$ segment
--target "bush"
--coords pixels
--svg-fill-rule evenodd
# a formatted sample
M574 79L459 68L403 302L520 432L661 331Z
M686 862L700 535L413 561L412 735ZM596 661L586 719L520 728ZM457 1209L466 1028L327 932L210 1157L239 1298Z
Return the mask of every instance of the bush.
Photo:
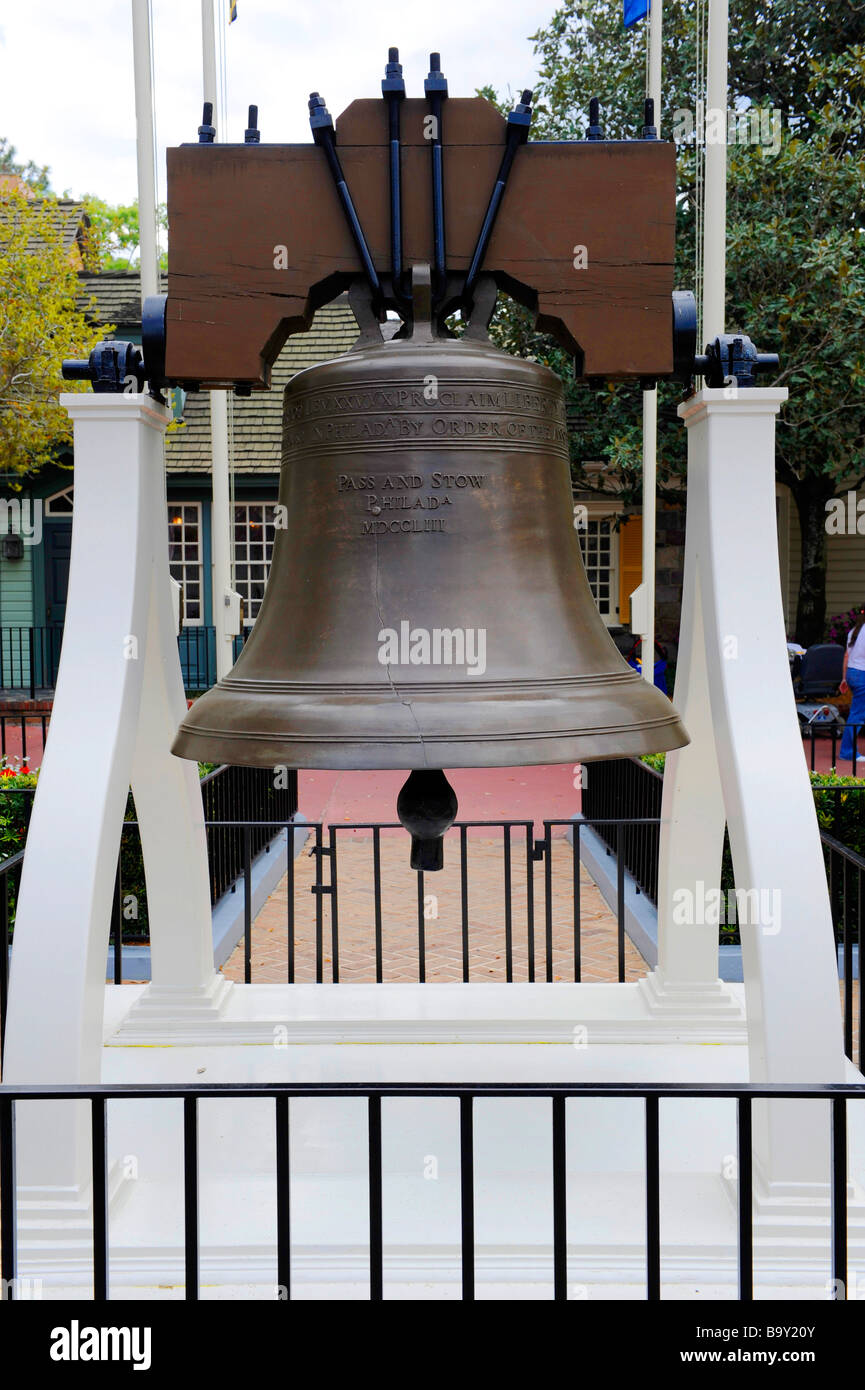
M836 643L842 646L846 647L848 635L851 630L862 617L862 608L854 608L843 614L836 615L828 619L826 630L826 640L831 643Z
M848 848L865 856L865 791L856 789L865 786L859 779L834 773L820 774L811 772L809 776L814 791L814 800L819 828ZM731 852L728 833L725 828L720 887L725 894L735 887ZM740 941L737 924L720 924L720 942L733 945ZM665 753L644 756L641 760L656 771L664 773Z
M0 863L25 847L33 795L38 779L38 770L25 772L9 767L4 758L0 763ZM130 916L123 916L123 941L147 940L149 935L144 867L138 830L134 827L121 834L120 861L121 891ZM14 922L19 878L19 871L13 868L7 889L10 927ZM125 822L137 820L133 797L130 790L124 817ZM199 764L199 772L202 777L214 768L214 764ZM0 880L0 892L4 886ZM129 901L134 898L134 907Z
M810 773L812 786L822 788L814 796L819 828L839 841L846 847L865 856L865 822L862 817L865 810L865 786L861 780L851 776L842 776L833 772L826 774Z
M0 765L0 860L7 858L23 848L32 800L32 791L37 781L37 773L15 771L8 767L4 758ZM15 795L16 790L22 794Z

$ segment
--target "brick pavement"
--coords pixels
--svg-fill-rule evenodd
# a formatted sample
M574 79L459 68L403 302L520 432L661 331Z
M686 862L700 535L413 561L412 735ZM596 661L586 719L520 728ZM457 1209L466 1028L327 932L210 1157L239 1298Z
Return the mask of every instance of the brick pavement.
M468 846L469 964L471 981L506 982L507 966L503 836L472 838ZM372 838L341 832L337 853L340 981L361 983L376 981ZM410 982L418 980L418 876L408 868L408 838L401 832L381 836L382 974L384 982ZM461 892L458 839L452 834L445 843L445 870L424 877L427 918L424 922L426 977L427 982L459 982L462 978ZM580 866L582 980L613 981L617 978L617 936L615 919L592 880ZM287 880L285 876L255 919L252 944L252 982L280 982L287 979ZM552 841L552 956L554 980L574 980L572 850L566 839ZM315 980L315 898L309 891L315 880L315 863L309 841L295 862L295 981L310 982ZM525 841L515 836L511 853L513 980L528 980L527 871ZM533 862L535 980L545 979L544 863ZM323 898L324 981L331 980L333 958L329 901ZM637 980L648 968L630 941L626 939L626 980ZM233 980L243 980L243 943L224 966L224 973Z

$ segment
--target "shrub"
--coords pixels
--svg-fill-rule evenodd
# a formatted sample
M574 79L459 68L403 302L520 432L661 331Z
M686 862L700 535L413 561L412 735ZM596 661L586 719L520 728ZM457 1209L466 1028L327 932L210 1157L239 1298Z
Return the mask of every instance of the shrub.
M826 627L826 640L846 647L848 635L862 616L862 607L851 609L847 612L829 618Z
M25 771L8 766L5 758L0 763L0 863L25 847L33 795L38 779L38 769ZM135 898L135 916L123 920L123 940L148 939L148 922L145 877L140 838L135 827L121 834L120 859L120 874L123 899ZM10 926L14 923L19 877L14 868L7 888ZM130 791L124 816L124 822L137 820L133 797ZM199 772L202 777L214 768L214 764L199 764ZM4 890L0 879L0 891Z

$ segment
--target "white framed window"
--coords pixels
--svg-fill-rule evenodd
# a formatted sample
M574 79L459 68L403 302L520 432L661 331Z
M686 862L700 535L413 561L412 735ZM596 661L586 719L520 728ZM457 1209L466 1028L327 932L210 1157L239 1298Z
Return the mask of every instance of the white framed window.
M200 502L168 502L169 563L171 576L182 586L183 622L185 626L198 626L204 623L203 563L202 546L201 508Z
M607 627L619 624L618 601L619 597L618 554L618 537L610 517L587 518L578 531L587 578L598 609Z
M68 517L73 514L74 492L73 486L69 485L68 487L46 499L45 504L45 516Z
M275 530L274 522L276 503L234 503L234 583L243 600L244 625L251 628L259 612L271 565Z

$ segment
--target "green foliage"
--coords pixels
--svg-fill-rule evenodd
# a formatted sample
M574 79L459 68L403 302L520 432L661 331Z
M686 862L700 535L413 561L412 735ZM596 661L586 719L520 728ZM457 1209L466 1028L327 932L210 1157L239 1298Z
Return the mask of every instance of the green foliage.
M37 778L35 773L11 773L4 761L0 768L0 830L0 860L10 857L23 847L25 837L29 806L32 801L32 793L29 789L35 787Z
M862 226L862 192L865 185L865 48L857 47L825 63L813 63L808 95L815 103L828 87L846 93L843 114L834 101L807 110L807 138L786 135L777 156L758 147L735 146L730 152L728 206L729 322L780 353L782 369L775 382L792 387L777 441L778 475L797 495L810 480L819 482L821 525L826 521L823 500L865 481L865 347L861 334L865 284L865 233Z
M71 421L58 399L60 391L89 389L87 383L64 382L60 370L64 358L86 358L104 332L89 322L79 302L80 286L74 258L65 244L55 199L35 198L15 189L0 190L0 472L20 474L33 472L46 463L58 461L62 445L72 440Z
M6 137L0 137L0 179L7 177L19 179L31 190L42 197L50 192L50 169L46 166L37 166L32 160L23 165L16 160L17 151Z
M100 269L108 271L128 271L137 265L140 235L139 213L137 200L127 205L112 205L93 195L85 195L84 202L91 223L90 236L94 256ZM157 209L157 227L163 231L167 231L167 210L165 204L160 204ZM163 253L160 259L162 269L167 269L167 256Z
M659 773L663 773L665 762L666 753L656 753L658 754L644 755L640 758L640 761Z
M834 771L823 774L810 773L812 786L822 789L815 793L815 806L820 829L861 855L865 855L865 784L855 777L838 775Z
M23 773L12 770L3 758L0 762L0 863L25 848L29 813L38 779L38 771ZM139 834L136 826L122 832L120 850L120 873L123 902L135 898L134 915L123 917L122 939L126 942L147 940L149 936L145 874ZM8 891L9 920L10 928L14 925L18 880L18 870L10 870L14 875L7 890L0 876L0 891ZM123 822L128 823L137 819L133 798L130 790ZM199 774L202 778L217 765L199 763Z
M834 771L827 773L809 773L810 781L814 791L814 803L820 830L831 836L847 848L865 856L865 783L855 777L838 775ZM725 828L720 886L723 893L728 893L736 886L728 834ZM721 944L737 944L740 940L738 925L722 922L719 929ZM640 761L657 771L664 773L665 753L641 756ZM833 915L839 936L843 934L843 903L833 900ZM839 896L836 890L834 900Z
M778 427L778 476L793 492L803 533L803 565L795 634L804 644L821 639L825 616L825 501L865 482L865 352L861 330L865 285L865 238L861 214L865 165L865 8L831 0L741 0L732 16L728 100L737 113L755 107L782 113L780 148L735 144L728 151L727 327L748 333L761 349L779 351L783 368L777 380L792 390ZM634 137L640 125L645 76L645 24L624 30L620 0L565 0L546 27L533 36L540 71L532 133L535 139L579 139L585 131L589 98L599 96L605 133L613 138ZM556 346L533 331L528 312L504 300L492 325L496 341L510 350L545 363L563 377L572 429L571 453L574 481L583 489L618 493L629 507L641 496L641 411L637 384L598 387L573 381L570 363ZM675 112L694 110L696 73L695 34L696 0L665 0L661 138L672 138ZM659 388L658 475L660 496L681 502L686 453L685 434L676 416L679 390L662 382ZM693 139L678 144L677 283L685 289L695 284L695 153ZM487 88L483 94L505 108L510 104ZM606 471L584 471L587 463L604 463Z

